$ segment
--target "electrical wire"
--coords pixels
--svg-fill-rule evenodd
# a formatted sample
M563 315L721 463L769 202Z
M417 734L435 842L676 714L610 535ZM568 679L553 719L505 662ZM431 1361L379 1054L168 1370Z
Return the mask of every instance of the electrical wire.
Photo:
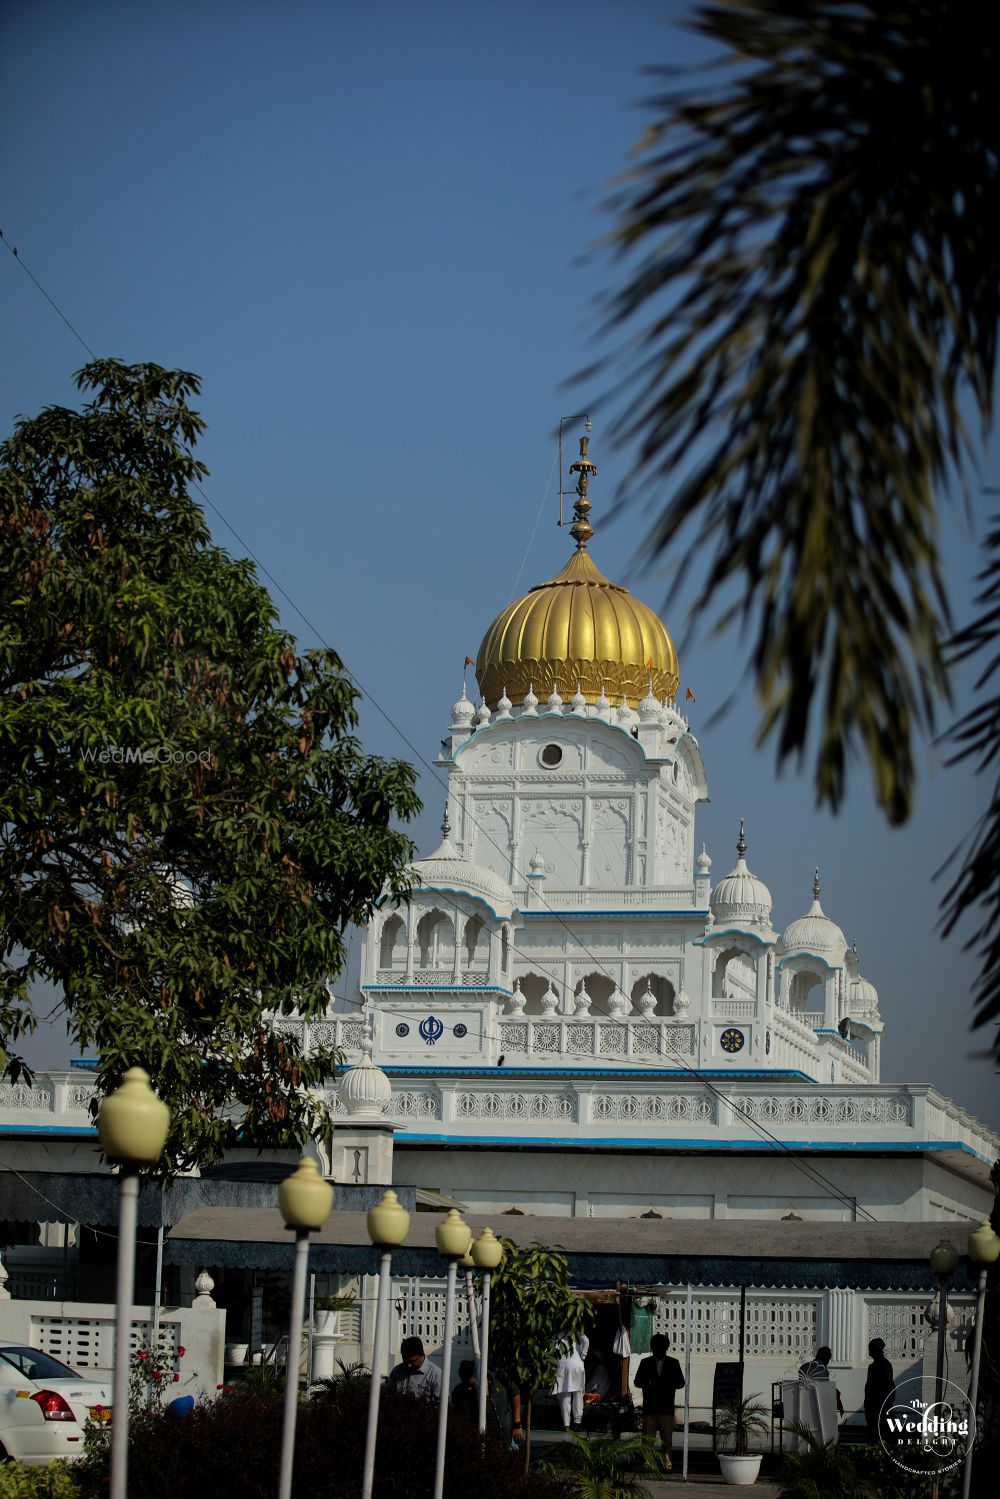
M288 604L327 650L333 649L319 630L219 508L210 498L197 480L192 480L192 486ZM787 1158L796 1161L800 1169L815 1181L827 1181L827 1190L838 1200L864 1213L870 1221L879 1221L853 1199L847 1197L812 1167L806 1168L799 1160L799 1154L760 1123L741 1112L742 1121L757 1132L758 1136L784 1152ZM344 673L363 697L373 706L388 726L395 732L417 760L447 794L450 786L371 693L367 692L357 675L343 662ZM0 232L0 239L86 351L96 359L94 352L18 253ZM543 892L539 892L540 899L574 942L584 951L597 970L614 982L613 976L587 946L561 913L550 905ZM732 1101L674 1052L681 1069L689 1073L720 1100L735 1108ZM465 812L469 820L504 858L504 852L486 829L478 825L470 813ZM597 1009L592 1004L592 1011L613 1018L610 1011ZM523 871L515 870L515 874L525 879ZM551 470L546 493L551 483Z

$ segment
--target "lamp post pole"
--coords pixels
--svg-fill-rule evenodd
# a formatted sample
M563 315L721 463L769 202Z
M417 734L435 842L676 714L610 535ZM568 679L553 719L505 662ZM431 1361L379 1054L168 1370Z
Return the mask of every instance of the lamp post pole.
M971 1485L974 1437L972 1426L976 1412L987 1277L989 1266L997 1261L1000 1256L1000 1238L993 1230L988 1219L984 1219L982 1224L968 1236L968 1251L970 1259L980 1266L978 1284L969 1397L969 1404L971 1415L970 1432L963 1464L962 1499L969 1499Z
M949 1240L943 1239L931 1250L930 1259L931 1269L937 1278L939 1295L935 1382L935 1401L939 1403L943 1400L945 1343L946 1339L948 1284L958 1264L959 1254ZM939 1499L939 1477L935 1474L932 1483L932 1499Z
M367 1214L367 1232L372 1242L380 1251L378 1292L377 1297L363 1475L362 1499L371 1499L372 1493L380 1398L381 1372L384 1366L388 1328L388 1311L391 1281L391 1250L404 1242L409 1225L409 1214L399 1203L395 1191L387 1189L380 1202Z
M481 1356L478 1320L476 1315L475 1298L473 1279L473 1271L476 1267L470 1251L466 1251L458 1262L458 1267L464 1271L464 1279L466 1300L473 1353L477 1366L481 1364Z
M119 1164L119 1227L116 1278L115 1344L114 1359L111 1448L110 1499L126 1499L128 1448L128 1387L136 1237L136 1216L140 1167L153 1164L162 1154L169 1127L169 1110L152 1091L148 1074L141 1067L128 1068L120 1086L103 1101L97 1120L100 1146L108 1160Z
M307 1279L310 1232L320 1228L332 1208L333 1188L320 1175L316 1161L310 1157L302 1157L295 1172L282 1182L278 1194L278 1204L287 1228L295 1232L296 1241L286 1364L286 1382L279 1475L278 1499L290 1499L299 1390L299 1372L303 1311Z
M433 1499L442 1499L443 1489L452 1357L452 1343L454 1331L457 1263L468 1251L471 1243L471 1232L457 1209L452 1209L436 1230L435 1236L438 1251L448 1262L441 1394L439 1404L436 1461Z
M472 1244L471 1253L474 1264L482 1271L482 1328L480 1340L478 1426L481 1436L486 1430L486 1415L488 1384L489 1326L491 1273L501 1265L503 1257L503 1246L488 1226Z
M949 1240L941 1239L931 1252L930 1259L931 1268L938 1280L939 1297L935 1384L935 1398L939 1403L943 1397L944 1367L948 1290L949 1281L958 1264L959 1254Z

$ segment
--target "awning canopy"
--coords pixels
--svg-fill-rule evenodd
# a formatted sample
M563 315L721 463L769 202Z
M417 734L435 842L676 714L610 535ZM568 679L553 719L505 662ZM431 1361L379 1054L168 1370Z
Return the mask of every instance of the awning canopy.
M928 1257L946 1227L940 1223L847 1223L732 1220L678 1220L538 1218L527 1215L492 1224L520 1248L537 1242L566 1252L574 1278L596 1286L621 1282L659 1285L747 1286L931 1291L936 1283ZM203 1207L177 1222L166 1239L166 1261L215 1268L291 1270L294 1240L277 1212ZM368 1240L364 1213L332 1213L323 1228L311 1237L310 1268L321 1273L358 1274L377 1271L377 1253ZM435 1215L422 1213L412 1216L406 1244L393 1253L393 1269L397 1275L440 1276L445 1266L434 1245ZM951 1282L955 1291L973 1290L975 1282L963 1260ZM955 1249L965 1251L964 1232L955 1231ZM482 1225L477 1217L470 1224L476 1232Z

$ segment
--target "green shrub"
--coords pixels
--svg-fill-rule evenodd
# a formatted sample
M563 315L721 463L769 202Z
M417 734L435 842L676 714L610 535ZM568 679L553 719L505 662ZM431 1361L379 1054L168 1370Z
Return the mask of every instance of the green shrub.
M143 1419L129 1440L129 1499L272 1499L277 1490L283 1403L279 1396L245 1391L224 1395L181 1418L157 1412ZM337 1380L313 1398L300 1402L293 1482L294 1499L355 1499L360 1490L367 1420L368 1380ZM375 1499L430 1499L433 1487L438 1406L387 1390L382 1398L375 1476ZM567 1482L537 1473L525 1476L521 1458L490 1438L484 1446L472 1422L453 1416L449 1425L444 1497L452 1499L567 1499ZM91 1480L86 1499L100 1499L106 1491Z
M60 1460L42 1467L24 1467L15 1462L0 1463L0 1499L79 1499L80 1489L68 1465Z

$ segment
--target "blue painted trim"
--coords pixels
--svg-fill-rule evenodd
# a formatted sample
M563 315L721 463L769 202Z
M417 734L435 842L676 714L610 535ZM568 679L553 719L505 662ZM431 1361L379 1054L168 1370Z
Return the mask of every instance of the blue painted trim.
M511 913L501 917L486 898L480 894L461 887L444 886L437 883L431 883L421 880L419 884L414 886L412 893L429 892L449 893L455 895L461 895L471 900L477 901L490 911L495 920L509 922L513 920L514 915L518 914L517 902L512 902Z
M781 1140L771 1144L763 1140L655 1137L582 1138L572 1133L559 1136L533 1136L416 1134L407 1129L406 1134L397 1137L394 1148L434 1144L479 1145L504 1146L511 1150L528 1144L556 1148L586 1148L610 1151L625 1149L678 1149L687 1151L742 1152L769 1154L807 1150L818 1153L841 1153L876 1152L912 1155L958 1149L984 1164L991 1164L990 1158L982 1156L962 1142L890 1141L886 1142Z
M786 954L779 959L777 966L781 968L795 959L805 957L811 958L827 967L830 972L835 972L844 968L844 963L833 964L823 956L808 949L805 949Z
M0 1135L9 1136L20 1134L46 1134L64 1136L72 1136L81 1135L97 1138L97 1127L17 1124L0 1125Z
M520 911L521 920L538 920L548 918L577 918L581 919L602 918L620 919L624 918L661 919L668 917L699 918L704 920L707 914L706 908L658 910L639 909L615 910L599 910L580 908L558 909L554 906L543 911L531 910Z
M741 927L719 928L713 927L710 933L700 939L695 939L692 945L703 946L712 938L734 935L749 938L756 941L763 947L772 947L776 945L777 937L773 940L764 939L755 933Z
M497 993L509 996L513 990L493 985L476 986L451 983L440 985L400 985L369 983L360 985L362 991L376 990L381 993L390 992L404 992L437 993L450 990L476 994L489 993Z
M524 1067L515 1065L499 1068L494 1065L466 1066L422 1066L415 1064L385 1064L381 1069L389 1076L404 1077L408 1076L552 1078L581 1077L623 1078L635 1080L678 1078L696 1081L700 1078L733 1080L789 1080L815 1083L815 1079L800 1071L742 1067L705 1069L666 1067L605 1068L563 1067Z

